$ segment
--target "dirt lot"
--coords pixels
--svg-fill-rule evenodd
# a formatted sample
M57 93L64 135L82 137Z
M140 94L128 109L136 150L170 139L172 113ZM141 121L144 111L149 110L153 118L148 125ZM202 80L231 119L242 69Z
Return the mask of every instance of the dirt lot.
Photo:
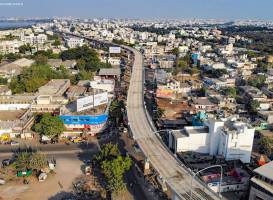
M162 117L169 119L174 119L181 118L181 114L182 112L190 109L190 108L187 103L183 102L172 102L171 100L163 99L158 98L157 101L158 106L164 110L164 116Z
M50 177L44 182L38 182L33 180L29 185L23 185L22 183L14 184L12 185L8 184L4 186L0 186L0 199L7 200L48 200L46 199L55 200L59 200L53 196L56 194L65 191L70 191L71 189L72 183L76 178L82 174L81 168L83 164L78 158L77 155L72 155L67 155L60 157L56 157L57 161L56 174Z

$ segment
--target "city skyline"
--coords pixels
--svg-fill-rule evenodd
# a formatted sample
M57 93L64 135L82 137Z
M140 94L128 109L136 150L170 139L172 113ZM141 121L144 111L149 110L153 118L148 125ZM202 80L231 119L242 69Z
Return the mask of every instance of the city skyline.
M245 0L238 1L234 0L197 0L193 2L184 0L169 0L168 2L161 0L151 0L148 2L144 0L139 0L135 2L128 2L124 0L99 0L93 0L89 1L81 0L76 1L72 0L60 0L56 1L50 0L45 1L25 0L18 1L14 0L8 2L1 0L0 5L1 17L62 17L67 16L85 18L110 18L157 19L211 19L234 20L244 19L257 20L273 20L273 14L271 10L273 6L273 1L267 0L263 0L258 2L254 0L245 1ZM18 5L5 5L5 3L18 3Z

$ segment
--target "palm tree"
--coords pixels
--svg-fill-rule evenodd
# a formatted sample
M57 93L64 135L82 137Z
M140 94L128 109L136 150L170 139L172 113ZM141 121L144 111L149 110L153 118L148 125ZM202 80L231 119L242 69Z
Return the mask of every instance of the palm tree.
M118 124L122 118L123 116L122 111L124 107L124 105L123 101L120 101L116 99L114 100L113 100L109 108L110 118L112 120L116 119L115 120L116 124Z

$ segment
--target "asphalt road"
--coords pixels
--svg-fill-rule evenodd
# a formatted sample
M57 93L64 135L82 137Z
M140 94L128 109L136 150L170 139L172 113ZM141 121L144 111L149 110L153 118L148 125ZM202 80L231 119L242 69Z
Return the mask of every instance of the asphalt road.
M49 144L45 145L39 144L40 145L31 146L31 148L42 151L43 152L49 155L54 155L64 157L69 157L69 156L81 153L96 153L99 151L99 147L97 143L89 143L75 144L71 143L69 144ZM18 146L4 145L0 145L0 160L7 159L5 158L10 158L19 147L22 149L26 149L26 146Z

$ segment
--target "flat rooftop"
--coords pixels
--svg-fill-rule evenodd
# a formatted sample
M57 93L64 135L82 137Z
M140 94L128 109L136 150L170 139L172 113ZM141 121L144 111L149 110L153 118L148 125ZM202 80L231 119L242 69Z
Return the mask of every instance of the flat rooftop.
M101 70L100 68L99 75L100 76L120 76L121 72L120 68L102 68Z
M270 162L262 166L255 169L254 172L273 181L273 161Z
M51 95L55 95L57 94L64 89L66 89L66 87L70 86L70 80L68 79L53 79L51 80L46 84L40 87L38 90L40 94Z
M0 111L0 121L11 121L19 119L26 111L27 110L17 110L15 111Z
M207 127L195 127L191 128L185 127L185 131L189 134L198 134L205 133L209 133L209 128Z

